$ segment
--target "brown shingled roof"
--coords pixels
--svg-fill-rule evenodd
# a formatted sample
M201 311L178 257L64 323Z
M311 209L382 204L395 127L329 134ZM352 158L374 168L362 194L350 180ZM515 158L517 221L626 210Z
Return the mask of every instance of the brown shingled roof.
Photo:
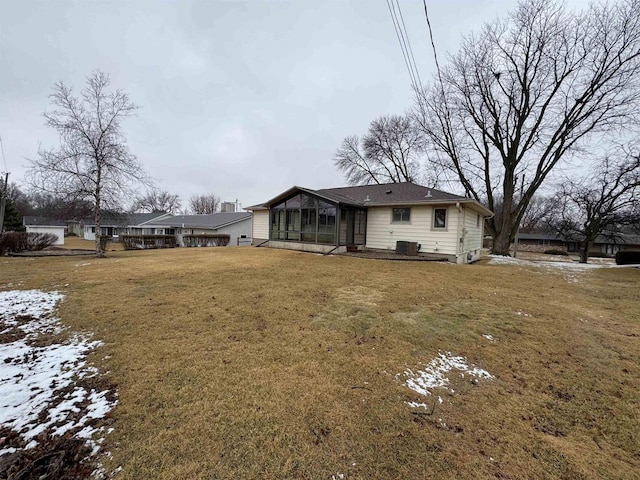
M315 190L299 187L293 187L270 200L262 204L247 208L247 210L264 209L283 200L297 190L315 194L328 200L343 204L366 207L371 206L428 204L461 203L474 205L486 215L492 215L490 211L476 200L407 182L357 186L323 189Z
M316 190L320 194L331 194L340 196L360 204L375 205L409 203L423 202L452 201L461 201L468 200L467 198L430 188L407 182L399 183L369 185L335 188Z

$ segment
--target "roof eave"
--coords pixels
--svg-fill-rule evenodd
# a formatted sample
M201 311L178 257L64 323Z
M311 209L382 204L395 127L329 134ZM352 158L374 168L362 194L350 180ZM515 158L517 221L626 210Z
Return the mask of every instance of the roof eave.
M396 206L401 205L405 205L409 206L416 205L454 205L459 203L462 204L472 204L480 210L487 216L493 216L493 212L474 199L443 199L439 200L425 200L403 201L367 202L363 205L369 207Z

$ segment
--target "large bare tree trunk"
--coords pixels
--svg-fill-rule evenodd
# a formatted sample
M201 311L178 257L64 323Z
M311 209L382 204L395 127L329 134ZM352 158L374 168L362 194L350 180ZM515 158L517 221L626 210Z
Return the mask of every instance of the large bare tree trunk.
M583 244L582 248L580 252L580 263L588 263L588 256L589 250L591 246L591 242L586 240L585 240Z
M498 255L510 256L511 235L509 231L503 229L494 236L493 241L492 253Z
M102 248L101 237L101 202L100 187L96 188L95 203L95 211L94 220L96 232L95 233L96 257L101 258L105 257L105 253ZM98 178L100 178L100 173L98 173Z

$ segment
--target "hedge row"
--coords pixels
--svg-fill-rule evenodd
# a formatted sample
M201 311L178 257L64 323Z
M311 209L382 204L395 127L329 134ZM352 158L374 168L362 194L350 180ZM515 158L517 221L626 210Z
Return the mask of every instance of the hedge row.
M145 249L174 248L176 247L176 237L173 235L121 235L120 239L123 244L125 250Z
M0 234L0 256L10 253L16 253L24 251L39 251L54 244L58 240L58 236L50 233L22 232L7 232Z
M183 242L185 247L202 247L223 246L227 246L230 241L230 234L191 234L189 235L183 235Z
M617 265L623 265L640 264L640 250L622 250L617 252L615 257Z

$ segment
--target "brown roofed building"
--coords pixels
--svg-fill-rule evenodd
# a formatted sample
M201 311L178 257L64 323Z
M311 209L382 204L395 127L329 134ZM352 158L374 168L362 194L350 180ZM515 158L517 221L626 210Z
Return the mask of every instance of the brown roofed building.
M350 249L394 250L407 248L416 250L421 255L444 256L455 263L467 263L477 260L480 256L485 218L491 216L492 212L475 200L411 183L397 183L336 188L314 190L296 186L259 205L248 207L253 213L252 235L254 244L318 252L342 252Z

